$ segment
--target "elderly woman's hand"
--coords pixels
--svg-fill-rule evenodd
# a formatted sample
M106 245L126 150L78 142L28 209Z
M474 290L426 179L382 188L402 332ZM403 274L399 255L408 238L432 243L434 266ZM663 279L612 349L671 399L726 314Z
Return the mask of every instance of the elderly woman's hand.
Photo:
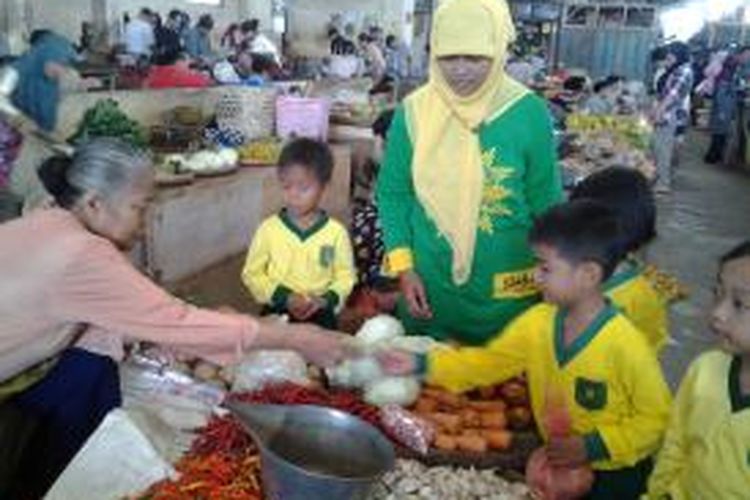
M359 354L350 336L336 332L326 330L311 324L294 324L285 326L289 329L290 347L298 352L310 363L324 368L334 366L349 358L355 357Z
M405 299L411 315L416 318L421 319L432 319L432 311L428 301L425 288L421 278L415 271L408 271L400 275L400 287Z

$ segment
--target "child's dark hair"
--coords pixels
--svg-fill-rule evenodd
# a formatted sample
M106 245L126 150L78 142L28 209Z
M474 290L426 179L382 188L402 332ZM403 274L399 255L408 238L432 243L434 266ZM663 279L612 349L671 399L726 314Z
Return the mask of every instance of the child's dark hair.
M621 244L623 250L628 253L637 251L656 237L656 218L657 210L652 190L646 177L636 170L622 167L613 167L595 173L589 176L576 186L571 195L571 200L586 199L594 200L606 206L615 212L619 221L622 239Z
M316 140L305 138L299 138L293 140L283 148L278 164L279 173L292 166L300 166L312 172L320 183L325 185L330 182L332 175L334 162L332 154L327 144Z
M720 262L721 266L733 261L745 258L750 258L750 240L746 240L737 246L721 257Z
M547 245L555 249L563 259L575 264L591 261L597 263L602 269L602 282L610 277L624 254L620 247L619 226L616 213L605 206L592 200L577 200L553 207L534 222L529 238L531 245Z

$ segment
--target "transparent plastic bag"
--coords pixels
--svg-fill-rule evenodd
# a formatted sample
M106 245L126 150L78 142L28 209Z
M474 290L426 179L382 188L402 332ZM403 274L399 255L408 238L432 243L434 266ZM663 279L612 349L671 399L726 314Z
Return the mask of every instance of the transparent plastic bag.
M235 369L235 377L231 392L257 391L267 384L288 382L300 385L310 385L306 361L298 353L291 351L272 351L255 351L246 356L243 360Z
M420 417L397 405L387 405L381 409L381 422L390 436L407 448L423 455L427 454L434 439L435 435L435 429L433 425Z

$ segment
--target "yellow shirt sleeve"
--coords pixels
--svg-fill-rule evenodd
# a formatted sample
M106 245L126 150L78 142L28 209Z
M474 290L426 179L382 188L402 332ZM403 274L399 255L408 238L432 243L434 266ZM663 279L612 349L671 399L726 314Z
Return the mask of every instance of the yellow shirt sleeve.
M337 306L345 303L353 288L356 282L356 273L353 258L353 253L350 238L345 228L341 226L339 233L336 239L334 260L333 265L333 280L331 284L329 292L333 292L336 297Z
M659 448L668 422L671 402L671 395L658 361L652 349L643 336L634 336L635 332L623 331L626 339L614 353L612 361L620 374L618 378L625 387L633 408L631 414L621 418L616 422L601 425L596 429L605 444L611 462L634 465L640 458L651 455Z
M539 324L545 315L539 315L537 306L524 314L513 322L494 340L484 347L474 348L438 348L429 354L427 362L427 379L430 383L441 386L453 392L464 392L475 388L494 385L520 374L526 369L528 351L535 332L535 326L549 330L549 326Z
M270 241L271 234L267 223L263 223L258 229L255 234L247 254L242 273L242 280L245 286L255 299L257 301L262 304L270 304L279 284L270 277L269 268L271 260Z
M681 383L674 402L668 428L663 445L658 455L655 467L649 481L648 498L658 500L662 499L666 495L670 495L676 500L686 496L673 497L679 491L680 477L688 462L685 427L690 406L693 387L695 381L696 365L693 364Z

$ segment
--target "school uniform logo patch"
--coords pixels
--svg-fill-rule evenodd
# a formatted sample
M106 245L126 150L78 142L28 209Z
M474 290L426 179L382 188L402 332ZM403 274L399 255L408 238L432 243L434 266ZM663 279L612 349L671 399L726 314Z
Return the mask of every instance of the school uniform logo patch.
M601 410L607 405L607 383L579 377L575 383L575 398L577 403L582 407L588 410Z
M322 267L326 268L331 267L334 261L335 257L335 248L330 245L325 245L320 248L319 258L319 262Z
M539 289L535 281L534 268L515 272L502 273L494 275L493 292L494 299L519 299L533 296L539 293Z

